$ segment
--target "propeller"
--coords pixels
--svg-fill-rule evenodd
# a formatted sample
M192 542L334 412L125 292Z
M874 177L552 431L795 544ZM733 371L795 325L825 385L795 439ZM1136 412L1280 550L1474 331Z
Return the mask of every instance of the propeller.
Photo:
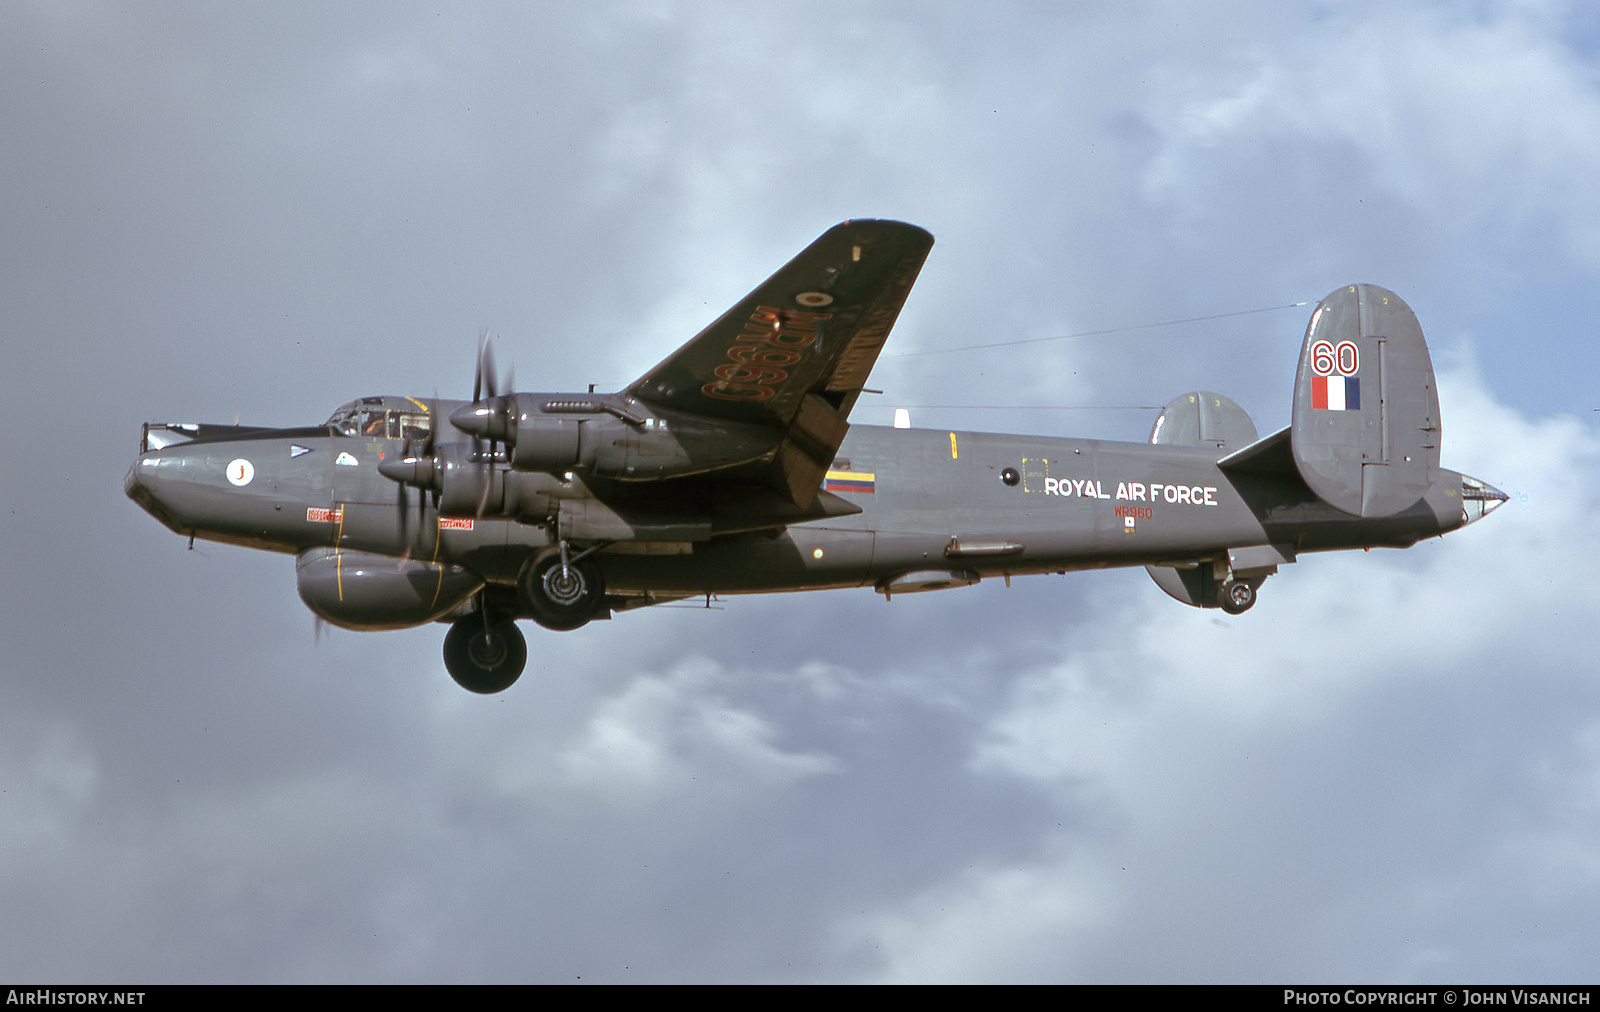
M485 423L481 429L475 425L470 428L473 446L473 458L478 464L482 490L476 512L477 518L481 519L485 514L492 485L493 466L499 453L499 441L509 424L509 406L497 381L491 341L486 327L480 334L480 347L474 383L474 393L471 414ZM482 439L486 434L490 443L487 456L483 454ZM457 423L453 415L452 424Z
M428 404L429 426L419 449L413 452L412 439L406 438L399 468L407 480L399 480L399 495L400 525L402 540L407 546L401 560L408 558L412 547L412 539L409 527L409 490L412 485L418 486L418 529L420 530L426 514L428 492L432 491L437 506L438 493L434 479L437 463L434 446L437 422L439 416L437 395Z
M508 368L504 387L497 374L491 338L486 327L480 334L471 403L456 410L449 418L454 427L471 436L470 452L465 461L453 457L449 464L441 460L436 446L444 420L436 396L429 406L430 429L418 448L408 439L399 458L382 462L377 470L401 486L398 502L401 535L409 553L414 538L410 523L410 486L431 492L436 513L440 506L447 466L458 467L470 461L481 489L474 514L480 519L485 515L494 486L495 466L504 456L502 450L510 431L513 400L508 396L512 373ZM418 497L419 524L426 514L426 499Z
M438 504L438 478L439 466L435 449L435 443L439 416L438 404L436 396L428 405L429 426L419 448L413 449L413 439L406 439L400 458L382 461L378 467L379 472L399 484L398 504L401 535L406 547L402 560L409 557L413 544L409 520L410 511L409 498L412 486L419 488L417 513L419 531L426 514L427 494L432 493L436 511Z
M481 336L471 404L462 406L451 415L450 420L455 427L472 436L490 440L492 444L514 441L514 424L512 417L514 402L509 395L513 387L511 370L507 370L507 382L502 386L497 379L491 342L486 329Z

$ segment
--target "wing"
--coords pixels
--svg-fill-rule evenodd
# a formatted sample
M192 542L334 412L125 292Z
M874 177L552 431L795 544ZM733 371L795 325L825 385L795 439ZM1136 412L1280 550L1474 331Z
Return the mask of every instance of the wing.
M627 393L652 405L702 416L771 427L775 440L766 482L803 509L809 508L848 427L847 419L934 241L924 229L891 220L849 221L833 227L701 333L629 387Z

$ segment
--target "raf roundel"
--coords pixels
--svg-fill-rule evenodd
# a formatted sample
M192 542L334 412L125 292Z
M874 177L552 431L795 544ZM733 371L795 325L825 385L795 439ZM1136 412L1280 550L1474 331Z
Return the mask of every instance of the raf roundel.
M232 485L241 487L249 484L254 477L254 468L250 461L242 458L237 458L229 462L226 469L226 477Z
M795 295L794 300L797 304L809 308L817 308L829 305L834 301L833 296L827 293L818 291L805 291Z

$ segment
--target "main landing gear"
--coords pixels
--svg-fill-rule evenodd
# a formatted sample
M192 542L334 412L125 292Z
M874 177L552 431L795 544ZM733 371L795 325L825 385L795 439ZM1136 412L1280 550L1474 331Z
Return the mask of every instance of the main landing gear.
M599 613L604 603L605 587L603 574L591 555L595 548L574 554L564 541L533 556L524 567L518 579L518 594L523 607L540 625L553 630L573 630L587 623Z
M605 588L603 573L591 556L593 548L574 554L564 541L531 558L520 573L513 601L511 588L488 586L478 596L476 610L453 623L443 642L444 663L453 679L464 688L479 694L495 694L511 686L521 674L527 661L527 642L515 623L517 616L531 616L541 625L552 630L576 630L598 615L604 606Z
M444 640L443 653L446 667L453 679L466 690L481 694L493 694L504 690L515 682L525 667L527 656L526 640L510 617L495 615L485 608L476 613L468 615L454 622Z

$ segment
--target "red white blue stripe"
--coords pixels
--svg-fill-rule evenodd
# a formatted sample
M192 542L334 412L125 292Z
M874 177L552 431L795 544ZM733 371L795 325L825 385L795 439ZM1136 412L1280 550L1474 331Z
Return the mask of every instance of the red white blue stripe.
M1331 376L1312 376L1312 408L1331 410L1360 410L1360 390L1359 379L1353 376L1329 375Z

